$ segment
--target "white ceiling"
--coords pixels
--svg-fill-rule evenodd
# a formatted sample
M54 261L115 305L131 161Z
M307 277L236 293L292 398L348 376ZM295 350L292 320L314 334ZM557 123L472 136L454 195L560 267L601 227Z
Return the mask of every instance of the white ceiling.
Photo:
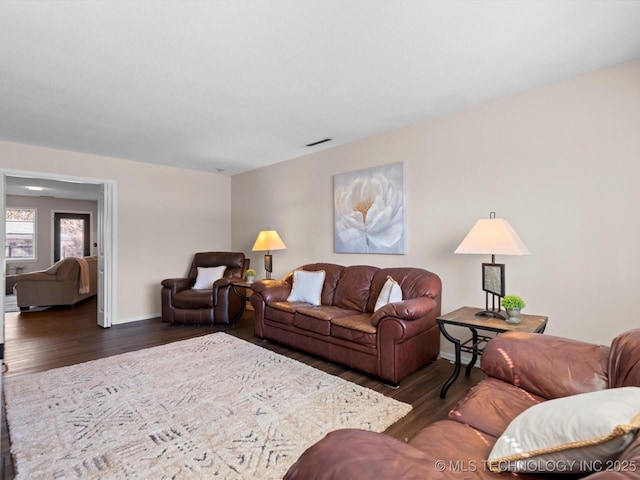
M597 69L640 58L640 1L514 1L293 0L175 1L5 1L0 1L0 139L4 140L233 175L433 117ZM305 144L331 137L334 141L310 148Z
M39 178L26 177L20 176L5 176L5 182L6 194L11 195L61 198L79 200L91 200L98 201L100 193L100 185L89 183L82 183ZM43 190L32 190L33 186Z

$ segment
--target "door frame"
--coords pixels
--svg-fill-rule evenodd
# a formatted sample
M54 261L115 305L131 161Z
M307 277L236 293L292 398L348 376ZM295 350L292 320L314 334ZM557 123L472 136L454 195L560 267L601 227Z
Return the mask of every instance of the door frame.
M0 169L0 211L6 211L6 176L13 176L38 179L94 184L99 186L97 227L98 233L98 280L97 291L98 303L97 322L100 327L107 328L112 325L117 313L117 182L112 180L73 176L41 172L7 169ZM0 341L4 346L4 310L5 288L0 288L0 304L3 312L0 318ZM5 249L1 248L0 259L3 273L6 279L6 266ZM6 238L6 226L4 220L0 224L0 238Z

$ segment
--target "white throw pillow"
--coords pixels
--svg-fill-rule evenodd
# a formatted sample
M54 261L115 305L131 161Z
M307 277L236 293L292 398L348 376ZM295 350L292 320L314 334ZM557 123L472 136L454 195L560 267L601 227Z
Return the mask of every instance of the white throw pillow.
M287 300L291 302L296 301L305 302L317 306L321 304L321 295L325 277L325 270L315 271L295 270L293 273L293 284L291 292Z
M527 409L513 420L495 444L489 456L489 466L492 471L535 472L585 472L605 468L608 462L617 458L633 439L636 431L640 428L640 387L622 387L575 395L543 402Z
M401 287L399 285L392 277L388 276L386 281L379 295L374 308L374 311L376 311L384 306L389 303L398 302L403 300Z
M195 284L192 288L197 290L212 289L213 283L217 280L222 278L226 269L226 266L219 266L215 267L197 267L197 278Z

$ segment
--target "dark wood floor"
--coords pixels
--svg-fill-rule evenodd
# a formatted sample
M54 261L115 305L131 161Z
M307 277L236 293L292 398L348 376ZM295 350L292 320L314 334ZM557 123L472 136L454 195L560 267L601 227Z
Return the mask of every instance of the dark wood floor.
M369 388L413 406L412 412L389 428L386 433L400 439L410 438L423 427L439 419L446 418L449 411L465 394L469 389L483 378L482 372L475 367L470 377L461 376L448 391L446 400L440 399L439 394L442 385L452 372L453 366L449 361L439 359L404 379L396 390L377 379L271 342L261 342L253 335L253 311L247 311L235 326L179 326L162 323L159 319L144 320L102 329L96 325L96 302L95 297L73 307L54 307L41 312L8 313L5 317L5 377L43 371L136 350L221 331L285 355L324 371ZM4 407L2 405L2 455L5 466L3 479L14 479L14 471L10 453L10 439L7 431Z

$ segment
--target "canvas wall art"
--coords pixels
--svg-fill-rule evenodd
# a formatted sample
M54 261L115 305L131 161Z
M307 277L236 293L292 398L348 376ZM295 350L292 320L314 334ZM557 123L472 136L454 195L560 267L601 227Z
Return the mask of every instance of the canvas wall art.
M361 253L406 254L405 235L405 204L404 167L402 162L398 162L334 176L334 220L335 252L340 253Z

